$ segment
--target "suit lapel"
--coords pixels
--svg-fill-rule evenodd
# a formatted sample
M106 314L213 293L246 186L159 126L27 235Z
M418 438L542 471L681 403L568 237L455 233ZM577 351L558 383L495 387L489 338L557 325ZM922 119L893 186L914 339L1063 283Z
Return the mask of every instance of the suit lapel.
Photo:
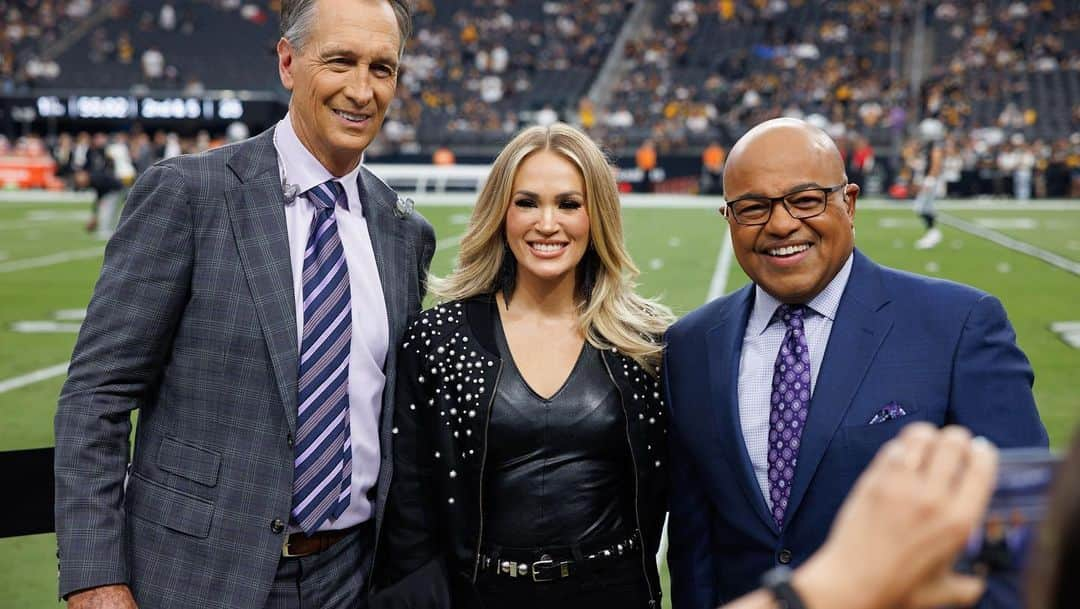
M296 431L298 357L296 316L288 234L284 212L284 200L271 129L239 147L228 164L240 179L241 185L225 193L229 216L244 273L255 304L255 312L267 344L276 382L290 430Z
M389 347L383 369L386 374L386 383L383 390L380 429L380 441L383 461L379 471L378 491L375 507L376 539L381 538L381 530L393 467L392 448L393 410L396 380L395 375L397 348L409 317L414 312L409 309L408 281L415 281L415 274L410 275L408 271L416 266L415 253L407 244L404 230L405 222L394 212L397 201L397 194L366 168L361 168L357 184L382 290L387 314Z
M743 339L753 303L753 284L749 284L732 296L716 326L709 330L706 337L709 362L709 375L712 401L717 418L719 435L717 446L734 471L739 485L747 500L766 526L776 532L776 527L760 490L746 447L739 416L738 380Z
M358 188L364 210L365 219L378 271L388 317L390 349L395 350L409 312L405 279L409 261L405 259L408 255L402 232L402 223L393 210L397 200L395 194L365 168L358 175Z
M893 322L892 312L884 308L889 300L880 279L879 267L857 251L848 283L839 305L812 397L785 519L790 521L801 502L823 456Z

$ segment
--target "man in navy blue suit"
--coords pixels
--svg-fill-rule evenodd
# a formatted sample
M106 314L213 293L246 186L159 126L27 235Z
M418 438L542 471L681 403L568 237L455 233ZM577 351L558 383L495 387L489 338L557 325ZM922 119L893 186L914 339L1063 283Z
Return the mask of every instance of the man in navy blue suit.
M842 501L879 447L912 421L963 425L1003 447L1048 445L1031 393L1033 374L1000 302L993 296L962 285L900 272L877 265L854 247L854 220L859 186L847 181L841 156L832 140L820 130L795 119L774 119L751 129L731 150L724 173L725 211L737 260L753 283L686 316L670 329L664 369L667 399L671 412L671 498L669 563L674 609L711 608L756 588L767 571L799 565L822 544ZM992 582L982 607L1019 606L1009 582Z

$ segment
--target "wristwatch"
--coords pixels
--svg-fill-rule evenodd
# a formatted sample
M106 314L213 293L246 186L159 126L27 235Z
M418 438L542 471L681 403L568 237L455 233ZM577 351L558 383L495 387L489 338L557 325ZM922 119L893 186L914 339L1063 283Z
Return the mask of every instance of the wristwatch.
M764 573L761 580L762 587L769 591L777 601L778 609L807 609L801 598L791 585L792 571L788 566L778 566Z

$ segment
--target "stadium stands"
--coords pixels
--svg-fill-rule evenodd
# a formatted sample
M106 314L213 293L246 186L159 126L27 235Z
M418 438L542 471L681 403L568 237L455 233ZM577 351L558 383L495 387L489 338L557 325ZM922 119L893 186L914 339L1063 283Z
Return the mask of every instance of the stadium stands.
M890 53L901 53L888 33L909 18L905 3L852 0L839 2L751 2L691 0L667 0L656 3L651 26L623 50L630 69L615 86L618 107L628 109L634 120L606 124L603 132L632 146L648 138L667 143L667 147L700 149L716 138L729 144L750 126L765 119L781 115L820 116L822 121L847 126L887 139L885 109L905 104L905 85L890 64Z
M22 2L10 0L0 0L0 14L3 26L0 30L0 92L9 93L19 85L28 85L55 80L60 74L59 64L46 57L45 52L56 44L74 24L90 15L101 3L94 0L77 0L42 2Z
M996 126L1037 138L1052 138L1078 129L1073 109L1080 108L1080 16L1074 3L1045 1L1027 2L997 1L976 3L944 2L935 7L932 18L934 47L938 58L928 80L923 83L922 109L925 114L939 116L949 128L967 129Z
M163 3L157 0L128 0L111 9L100 26L87 33L85 40L68 48L58 56L62 77L42 84L42 88L117 90L124 92L157 90L199 92L205 89L256 90L279 90L280 85L276 75L274 47L277 39L277 16L267 7L233 1Z
M395 143L404 144L415 141L428 151L443 143L455 147L500 146L518 127L546 109L559 115L584 96L613 44L630 4L625 0L602 0L529 2L444 0L418 2L414 38L409 44L399 89L399 105L392 118L416 127L415 139L405 129ZM389 139L396 139L392 128Z

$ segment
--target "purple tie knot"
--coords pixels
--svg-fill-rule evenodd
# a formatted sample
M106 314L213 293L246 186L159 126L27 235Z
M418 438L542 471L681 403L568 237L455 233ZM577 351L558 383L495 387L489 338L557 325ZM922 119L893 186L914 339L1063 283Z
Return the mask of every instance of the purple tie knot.
M806 310L805 305L796 305L782 304L777 310L775 315L784 322L786 327L801 330L803 326L803 321Z
M343 186L337 180L328 180L325 182L312 188L305 193L309 201L319 210L333 209L336 204L340 204L344 209L348 210L348 205Z

